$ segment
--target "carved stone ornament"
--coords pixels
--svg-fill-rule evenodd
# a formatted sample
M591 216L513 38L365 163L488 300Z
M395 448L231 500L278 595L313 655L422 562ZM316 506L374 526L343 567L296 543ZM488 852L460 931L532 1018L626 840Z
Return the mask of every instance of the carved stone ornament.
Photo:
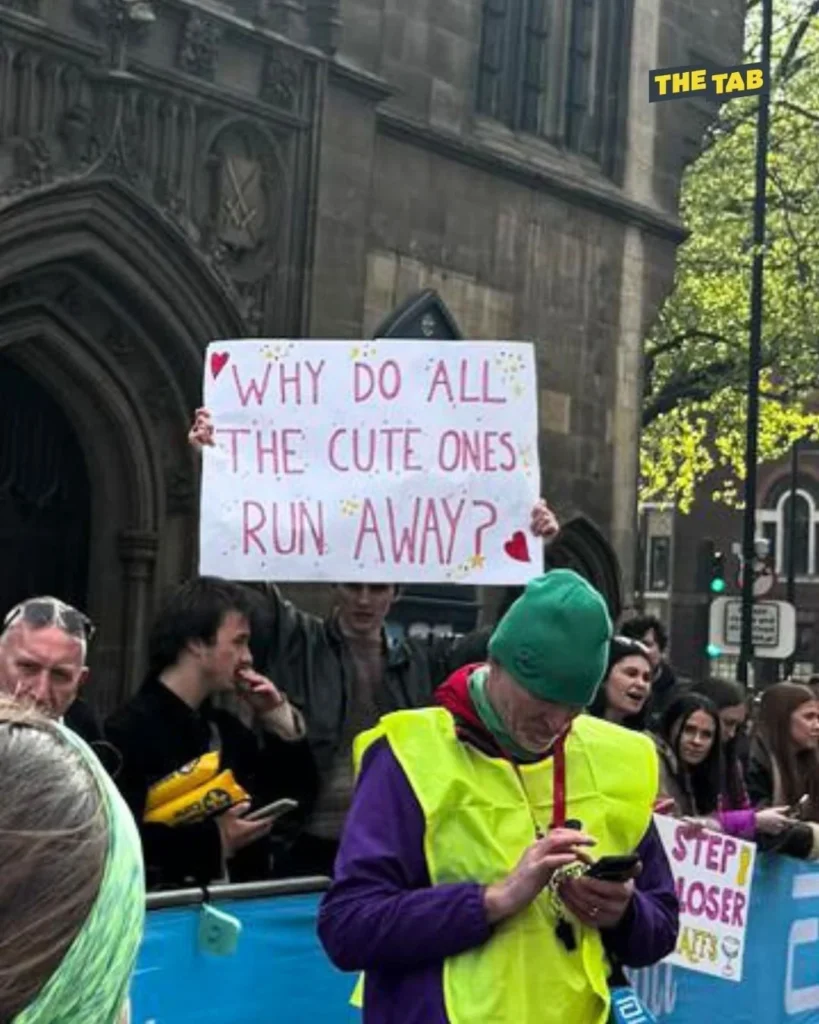
M284 49L276 49L268 54L264 64L260 98L263 102L292 112L297 107L303 66L301 60L296 54Z
M287 206L288 188L279 149L270 134L249 121L242 120L230 123L216 133L206 155L197 191L196 221L203 227L202 243L211 269L218 276L236 304L250 334L262 327L274 297L268 283L277 279L278 266L287 234L283 223Z
M222 26L212 19L195 12L188 16L180 41L177 59L177 63L180 69L189 74L210 80L214 79L217 63L218 51L222 36Z
M139 45L145 42L151 27L156 22L156 14L153 0L73 0L74 9L79 19L88 25L98 34L107 35L112 45L125 38L130 42Z
M303 0L246 0L245 8L252 5L253 10L250 16L260 24L290 38L299 38L301 34L300 29L304 23L305 7Z
M226 260L240 258L267 250L276 235L282 203L282 183L278 171L278 162L267 141L249 125L233 125L219 134L208 156L210 221L214 240L224 247Z
M186 515L196 511L196 490L192 473L190 469L183 466L178 465L166 467L165 474L166 508L168 515Z
M307 17L310 28L311 42L326 53L334 54L338 46L341 28L340 0L308 0L307 11Z

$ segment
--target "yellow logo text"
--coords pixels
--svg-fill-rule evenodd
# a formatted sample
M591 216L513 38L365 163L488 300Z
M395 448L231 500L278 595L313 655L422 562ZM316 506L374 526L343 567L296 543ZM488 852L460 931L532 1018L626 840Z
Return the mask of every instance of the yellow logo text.
M769 85L763 64L749 64L731 68L715 69L696 66L657 69L649 72L649 103L698 95L723 101L729 99L768 92Z

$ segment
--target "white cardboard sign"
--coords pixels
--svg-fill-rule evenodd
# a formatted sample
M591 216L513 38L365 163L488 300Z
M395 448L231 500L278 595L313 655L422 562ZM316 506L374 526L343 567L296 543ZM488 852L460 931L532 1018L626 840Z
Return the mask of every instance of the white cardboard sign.
M537 387L533 345L527 343L391 341L248 340L211 343L205 360L204 403L213 415L216 447L204 451L200 537L200 572L240 580L524 584L542 571L542 544L530 532L530 516L539 494Z
M725 834L704 830L696 833L684 821L664 816L654 817L669 860L680 904L680 930L675 952L666 958L666 962L685 968L738 983L742 980L744 952L756 849L754 844Z

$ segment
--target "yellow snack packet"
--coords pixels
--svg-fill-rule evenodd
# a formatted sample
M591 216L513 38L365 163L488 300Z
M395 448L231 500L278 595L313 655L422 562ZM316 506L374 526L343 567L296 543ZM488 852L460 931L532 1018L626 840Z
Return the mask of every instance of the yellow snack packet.
M186 793L174 800L146 813L143 820L147 823L159 823L174 827L200 822L238 803L250 800L250 796L236 781L232 771L227 770L194 790Z
M154 784L148 792L145 812L150 812L159 808L200 787L205 783L216 777L220 769L220 751L212 751L190 762Z

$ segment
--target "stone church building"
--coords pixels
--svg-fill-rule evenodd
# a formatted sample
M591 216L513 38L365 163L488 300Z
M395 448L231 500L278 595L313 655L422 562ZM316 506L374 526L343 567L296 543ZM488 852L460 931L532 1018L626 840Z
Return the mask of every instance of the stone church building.
M186 444L187 425L200 399L203 349L214 338L251 336L354 337L369 334L402 300L426 287L438 291L465 337L531 339L538 343L544 489L563 516L582 512L610 538L625 568L633 564L642 338L672 283L676 248L685 237L677 216L680 179L716 110L690 102L648 104L649 69L698 63L731 64L740 60L744 3L738 0L374 0L0 0L0 606L31 593L56 593L86 609L99 627L92 662L100 705L107 709L140 681L146 632L159 594L196 569L197 464Z

